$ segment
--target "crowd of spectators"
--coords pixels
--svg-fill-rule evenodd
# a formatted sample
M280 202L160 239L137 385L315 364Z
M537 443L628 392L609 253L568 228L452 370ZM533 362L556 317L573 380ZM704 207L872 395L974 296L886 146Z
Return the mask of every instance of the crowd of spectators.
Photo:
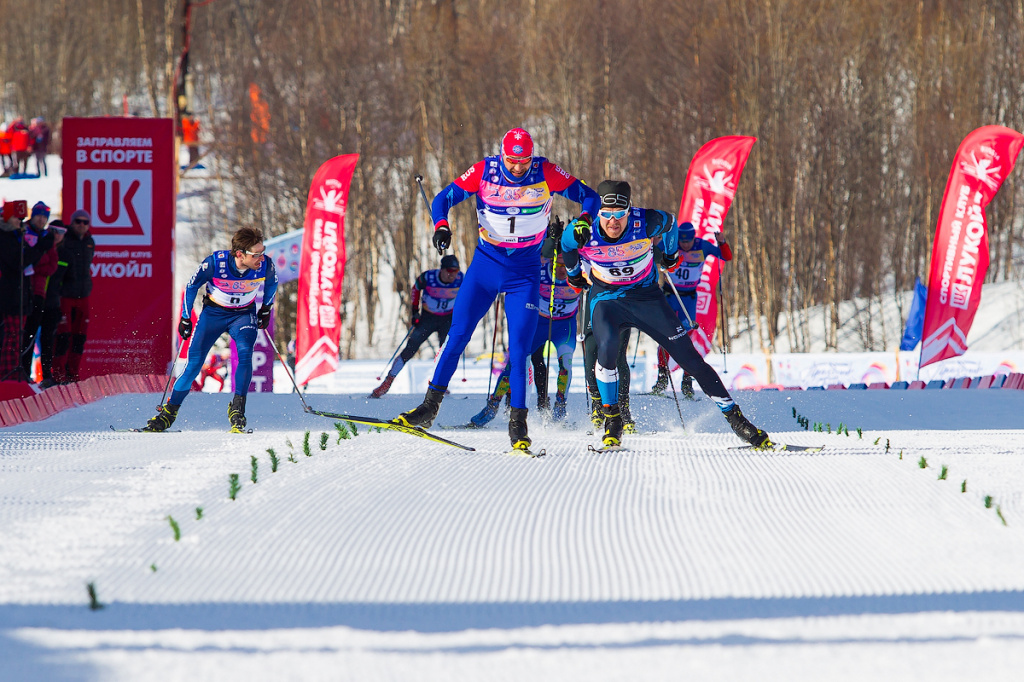
M31 368L35 343L39 343L42 372L41 388L77 381L88 328L90 295L92 288L91 265L96 245L89 231L92 218L85 210L77 210L71 215L69 227L58 219L49 222L50 208L42 202L36 203L26 217L25 202L9 202L4 205L0 236L0 380L32 381Z
M27 126L23 118L17 117L12 122L0 123L0 175L7 176L28 174L28 162L31 157L35 158L36 174L40 176L48 175L46 157L49 152L51 140L51 129L42 117L33 118Z

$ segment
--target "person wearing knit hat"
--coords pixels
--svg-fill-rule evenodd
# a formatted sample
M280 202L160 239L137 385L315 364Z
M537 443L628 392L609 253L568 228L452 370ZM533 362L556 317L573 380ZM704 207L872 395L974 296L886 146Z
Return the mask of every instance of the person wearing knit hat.
M511 404L509 435L514 453L530 456L526 405L527 365L534 333L538 324L542 242L546 238L554 193L581 205L580 220L589 222L599 207L599 198L593 189L545 158L537 155L531 134L517 126L504 134L498 154L481 159L436 195L431 207L434 226L433 245L443 256L453 237L448 218L452 207L475 195L479 240L456 302L449 336L439 357L422 404L391 420L403 426L427 428L433 423L459 360L475 329L500 292L505 294L505 311L510 338L509 345Z
M671 213L632 206L630 185L626 182L606 180L597 187L603 204L594 229L578 224L563 233L562 240L569 283L578 288L591 288L588 304L597 350L596 374L605 420L604 449L621 449L623 422L619 407L617 359L620 348L620 328L634 327L646 333L668 352L670 356L694 378L706 395L715 401L736 435L756 449L770 449L774 446L768 434L755 426L744 416L715 371L700 355L658 286L658 273L653 243L660 236L664 263L670 271L679 265L678 232L675 217ZM591 265L590 283L582 276L582 262L585 258Z
M92 216L86 211L79 209L72 213L70 219L71 225L58 251L59 261L66 264L60 291L61 318L56 334L52 372L52 380L57 383L70 383L78 381L80 365L87 337L92 285L91 266L95 251L95 243L89 231Z
M31 306L25 309L25 323L23 331L20 361L26 377L30 377L37 330L41 323L44 309L47 280L58 268L58 252L54 243L31 268L27 268L25 274L29 275L32 289ZM46 204L40 201L33 206L30 218L27 222L23 239L32 244L39 240L49 231L47 226L50 210Z

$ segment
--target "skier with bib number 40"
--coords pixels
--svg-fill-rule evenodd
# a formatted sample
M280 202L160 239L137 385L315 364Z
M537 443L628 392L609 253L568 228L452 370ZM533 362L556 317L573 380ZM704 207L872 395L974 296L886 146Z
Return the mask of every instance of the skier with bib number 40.
M216 340L226 331L236 343L238 362L235 375L235 394L227 410L232 433L242 433L246 426L245 409L246 398L252 374L252 355L258 331L268 327L278 283L275 266L265 255L262 231L245 226L234 233L229 250L215 252L206 258L193 275L186 288L178 330L183 340L193 337L189 347L187 365L175 382L169 399L142 430L153 432L164 431L172 425L193 381L201 371L206 357ZM191 312L199 290L204 284L207 290L203 308L193 330ZM261 304L257 312L257 301Z
M598 223L593 230L586 222L576 221L563 234L562 243L570 282L579 288L588 285L581 272L581 257L590 262L593 285L588 301L597 348L596 374L605 417L604 447L616 448L621 445L623 426L618 403L618 377L616 361L619 350L619 330L629 325L643 331L668 351L671 357L694 377L704 392L716 402L735 433L757 449L773 447L768 435L745 418L716 373L698 353L659 289L652 240L661 235L665 261L673 268L678 264L676 223L673 215L661 211L631 206L631 186L625 181L604 180L598 187L601 203Z
M669 304L689 333L696 324L696 314L697 290L706 258L712 256L727 262L732 260L733 254L729 244L723 240L719 246L703 239L695 238L696 231L692 223L684 222L678 226L678 265L665 274L672 284L665 282L663 289ZM668 353L660 346L657 353L658 363L658 377L650 392L656 395L663 395L669 383ZM692 377L684 370L679 390L685 398L691 400L695 399L692 383ZM686 311L681 307L671 287L673 284Z
M432 203L434 225L433 244L440 254L449 248L452 236L448 220L449 210L475 194L479 229L479 240L472 262L467 271L454 308L451 330L442 350L422 404L392 420L401 425L427 428L432 424L459 359L475 328L499 293L505 292L505 309L510 337L509 347L511 406L509 434L513 450L529 453L530 440L527 427L526 389L527 359L537 326L542 242L546 236L554 192L582 205L579 223L589 224L599 205L597 194L578 179L543 157L535 156L533 141L528 131L515 127L503 136L499 154L483 158L436 195Z
M454 303L463 279L458 259L453 255L446 255L441 259L440 268L423 272L416 280L411 290L411 320L412 326L407 343L399 356L394 362L381 385L371 392L369 398L381 398L389 389L406 362L411 359L431 334L437 333L440 346L444 343L452 323L452 314Z

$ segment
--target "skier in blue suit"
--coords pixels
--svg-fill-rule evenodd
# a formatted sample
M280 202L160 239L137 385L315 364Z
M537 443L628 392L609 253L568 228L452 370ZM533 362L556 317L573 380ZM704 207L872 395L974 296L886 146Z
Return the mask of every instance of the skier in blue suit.
M500 154L479 161L437 195L432 202L432 215L435 226L433 244L441 254L450 246L452 235L448 220L450 209L475 194L479 229L479 242L455 303L452 325L422 404L392 420L397 424L427 428L432 424L459 359L474 330L500 292L505 292L505 309L510 338L509 348L511 403L509 434L513 449L528 452L531 441L528 436L526 398L526 362L537 325L540 278L540 251L547 231L554 192L582 205L578 222L589 224L599 205L597 194L578 179L543 157L534 156L532 136L521 128L514 128L503 135Z
M562 241L569 282L580 289L590 286L582 274L581 257L590 263L593 285L588 302L597 348L596 374L605 416L604 447L621 446L623 424L618 403L618 376L616 362L619 351L619 330L624 327L635 327L646 333L669 352L672 358L695 378L704 392L716 402L736 434L756 448L770 448L772 444L767 434L753 425L745 418L716 373L698 353L658 286L658 277L654 258L653 239L662 236L663 261L673 270L678 264L678 245L675 218L670 213L631 206L631 186L625 181L604 180L597 188L602 202L596 229L581 221L574 222L563 234Z
M272 262L266 259L262 231L245 226L234 233L230 250L215 252L206 258L193 275L186 288L178 328L182 340L193 337L188 350L188 363L176 381L170 396L155 416L148 421L144 431L165 431L175 420L179 409L215 341L226 331L235 342L238 354L238 362L234 379L235 394L227 410L232 432L242 432L246 425L245 404L252 373L252 354L258 330L267 328L278 285L276 270ZM191 314L199 290L204 284L207 290L203 308L193 329Z

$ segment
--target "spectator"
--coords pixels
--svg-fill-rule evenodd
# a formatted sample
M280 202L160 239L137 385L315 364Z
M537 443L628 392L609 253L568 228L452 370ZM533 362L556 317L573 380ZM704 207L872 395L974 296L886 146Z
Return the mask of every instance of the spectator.
M51 137L51 132L49 126L41 116L33 120L33 124L30 130L31 146L32 152L35 157L37 168L37 174L41 177L47 175L46 157L49 152Z
M0 173L4 176L9 175L14 164L12 156L12 136L13 132L11 128L6 122L0 125Z
M56 336L52 375L56 383L69 383L78 381L80 363L86 341L89 317L89 298L92 287L91 266L96 245L89 231L91 220L89 213L83 210L77 210L71 215L70 228L58 252L60 259L66 266L61 287L61 317Z
M53 378L52 369L54 353L55 334L61 317L60 290L67 264L60 260L58 255L56 271L48 278L40 327L39 341L41 358L42 380L40 387L44 389L53 386L56 382ZM54 246L58 252L67 230L62 221L58 219L51 222L49 228L54 234Z
M18 117L11 123L12 137L12 151L14 155L14 160L16 172L20 174L27 174L27 164L30 153L30 144L28 128L26 127L22 118Z
M0 224L0 317L3 327L0 345L0 381L26 377L15 377L21 369L19 360L25 311L31 310L31 281L26 271L37 263L53 245L53 235L48 230L31 245L25 238L24 227L18 218L13 217Z
M187 146L189 153L189 161L188 168L193 168L198 164L199 158L199 120L195 117L189 111L185 111L182 117L182 133L183 143Z
M31 369L36 333L41 323L45 299L47 280L57 269L58 258L55 246L51 246L43 255L36 264L25 270L31 281L31 307L25 310L25 321L21 351L21 362L25 377L32 377ZM51 208L40 201L33 206L31 216L26 224L25 241L32 246L46 233Z

